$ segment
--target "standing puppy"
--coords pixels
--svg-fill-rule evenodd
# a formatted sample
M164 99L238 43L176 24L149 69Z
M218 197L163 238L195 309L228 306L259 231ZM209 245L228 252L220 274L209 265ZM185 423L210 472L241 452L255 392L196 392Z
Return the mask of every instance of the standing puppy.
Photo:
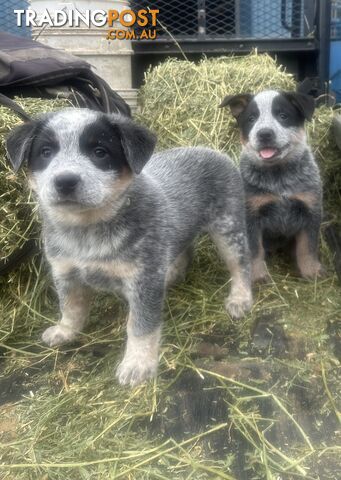
M261 281L267 278L265 260L264 241L284 238L295 239L297 265L303 278L314 278L322 273L322 268L318 258L318 244L322 210L322 189L319 171L307 142L304 127L305 120L311 120L314 109L314 100L309 96L293 92L264 91L256 95L244 94L226 97L220 106L229 106L233 115L237 120L240 129L243 146L240 165L246 196L248 236L252 259L252 281Z
M193 243L199 233L206 231L210 233L231 273L231 291L225 306L232 317L240 317L252 307L249 255L244 214L244 201L242 183L239 173L227 157L212 150L201 148L180 148L159 153L151 157L156 139L152 133L126 118L82 109L68 109L43 116L17 128L6 141L9 157L16 170L27 159L33 189L36 191L42 216L45 253L50 264L60 303L62 321L43 332L43 339L50 347L72 341L82 329L86 321L92 290L119 291L129 303L129 315L127 328L128 338L124 357L118 368L117 375L120 383L133 385L155 375L157 369L162 310L166 286L184 275Z

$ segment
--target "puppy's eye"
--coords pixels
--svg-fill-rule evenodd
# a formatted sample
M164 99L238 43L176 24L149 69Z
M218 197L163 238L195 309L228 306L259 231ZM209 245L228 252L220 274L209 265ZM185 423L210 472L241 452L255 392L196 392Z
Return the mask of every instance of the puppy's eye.
M42 157L46 159L50 158L52 154L52 149L50 147L46 146L44 146L43 148L42 146L41 153L40 151Z
M253 114L249 115L248 120L249 123L254 123L256 119L255 115L251 115Z
M101 159L105 157L107 155L107 151L103 148L101 147L97 147L94 149L94 153L96 157Z
M288 119L288 115L282 112L279 113L279 118L282 120L286 120Z

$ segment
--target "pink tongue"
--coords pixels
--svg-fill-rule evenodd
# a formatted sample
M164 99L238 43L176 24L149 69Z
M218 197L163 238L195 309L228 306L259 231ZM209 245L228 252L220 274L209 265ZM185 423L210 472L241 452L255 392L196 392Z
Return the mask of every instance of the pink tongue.
M267 159L271 158L276 154L277 150L275 149L267 148L269 149L264 149L260 150L260 154L263 159Z

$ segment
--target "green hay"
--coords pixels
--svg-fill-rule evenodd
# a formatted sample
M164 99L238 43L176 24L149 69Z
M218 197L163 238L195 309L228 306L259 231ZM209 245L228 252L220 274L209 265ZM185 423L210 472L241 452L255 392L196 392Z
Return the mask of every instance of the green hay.
M23 122L13 111L0 105L0 260L6 263L7 259L19 248L23 247L27 240L39 238L40 232L36 203L28 186L25 166L15 174L12 169L6 156L5 143L6 136L16 126ZM31 262L7 276L0 278L1 299L0 310L0 342L5 342L11 335L30 334L34 324L42 320L40 313L49 302L46 296L47 289L44 281L40 262ZM33 117L43 113L52 111L70 106L70 102L61 99L45 100L34 98L21 98L17 97L16 101L27 113ZM23 326L28 327L23 331Z
M38 236L38 231L36 221L36 206L28 187L26 175L23 169L17 174L14 173L6 157L5 144L6 135L16 126L23 122L12 110L0 105L0 260L5 261L18 248L22 247L28 239ZM19 105L30 115L35 116L44 112L48 112L65 107L71 104L65 100L46 100L31 98L15 98Z
M4 354L0 376L0 398L8 402L0 408L0 477L7 480L118 479L223 479L277 480L282 479L337 480L340 469L339 425L339 362L335 355L337 325L341 315L340 288L331 269L326 279L310 282L298 278L292 268L279 259L270 261L271 282L255 289L255 302L252 312L240 322L233 322L225 312L223 304L229 289L229 278L211 243L204 237L198 244L195 257L185 282L170 291L165 304L165 323L158 379L132 390L118 386L114 376L115 367L123 351L127 307L113 296L101 295L93 306L89 326L77 344L59 350L46 347L39 342L41 331L58 318L57 302L45 264L38 256L1 281L1 348ZM146 85L141 92L143 107L139 119L159 133L159 147L197 144L210 145L231 153L235 161L240 148L237 131L228 111L215 108L225 94L260 90L265 87L294 88L293 80L267 56L254 55L249 57L206 60L199 65L169 60L146 75ZM319 109L310 128L310 136L326 178L336 179L337 155L329 130L331 109ZM254 333L263 322L273 328L273 338L264 345L256 342ZM324 262L330 266L330 254L323 244Z
M244 92L255 93L268 88L287 90L295 89L295 83L292 76L288 74L268 55L251 54L243 57L224 57L205 59L197 64L187 61L182 61L171 59L148 71L145 75L145 83L140 92L141 112L138 117L153 130L158 134L158 144L161 149L175 146L204 145L228 152L237 163L240 150L239 134L235 122L228 109L218 109L219 105L225 96Z
M6 418L14 417L15 429L2 437L0 470L17 479L35 479L47 474L50 480L69 478L177 478L230 478L239 479L236 469L237 456L233 443L241 440L237 433L246 438L245 467L250 478L263 479L267 468L270 479L287 472L287 478L319 478L314 475L317 462L325 462L322 479L337 479L336 469L328 473L328 465L335 465L341 452L336 448L337 420L334 409L337 398L337 363L329 349L324 320L339 318L341 311L339 289L335 288L334 278L318 281L314 286L295 277L290 277L277 266L271 267L273 283L261 287L256 294L254 311L242 322L235 324L227 317L223 307L223 300L228 288L226 272L208 241L204 238L198 246L196 258L185 283L171 290L166 302L164 339L162 347L159 378L154 383L131 390L118 386L114 377L114 368L122 352L126 311L120 302L106 296L93 308L91 324L77 346L61 350L49 349L37 343L38 333L49 321L37 316L30 343L24 333L8 346L6 375L22 375L24 387L19 383L24 398L1 411ZM213 390L228 403L230 415L211 419L198 431L189 427L186 403L178 410L181 397L174 385L177 378L189 373L195 378L205 377L209 382L201 392ZM270 350L263 355L263 360L249 357L250 330L259 317L274 312L287 335L289 354L281 358L274 357ZM318 428L328 421L334 429L327 434L309 433L306 418L303 426L297 397L291 393L298 387L304 392L303 400L311 402L309 408ZM220 338L227 351L222 361L214 361L213 356L205 357L203 363L196 360L197 353L206 338ZM283 436L268 439L264 432L275 431L285 425L293 439L287 447L283 443ZM227 451L216 456L216 445L231 435L236 438ZM250 362L254 368L258 365L262 376L244 375L240 370ZM183 425L184 434L170 438L168 432L172 422ZM56 317L57 307L42 306L41 314ZM324 368L327 387L318 379L322 376L321 364Z
M228 153L237 164L241 148L237 125L228 108L218 109L219 105L225 96L241 93L256 93L265 89L296 90L295 80L268 55L255 53L242 57L224 57L205 59L197 64L187 61L171 59L146 72L144 85L139 92L141 111L137 117L158 135L158 145L160 149L178 146L197 145L205 145ZM306 126L311 145L321 169L325 186L325 194L327 205L331 207L331 213L335 216L341 204L341 171L340 167L341 153L335 142L331 127L332 118L336 111L331 108L322 106L316 110L313 121Z
M324 192L325 206L331 218L340 222L341 218L340 214L341 210L341 171L340 167L341 157L341 150L337 147L332 129L332 120L334 115L340 112L340 108L335 110L329 107L323 106L316 110L313 120L308 126L307 130L309 139L321 170L324 187Z

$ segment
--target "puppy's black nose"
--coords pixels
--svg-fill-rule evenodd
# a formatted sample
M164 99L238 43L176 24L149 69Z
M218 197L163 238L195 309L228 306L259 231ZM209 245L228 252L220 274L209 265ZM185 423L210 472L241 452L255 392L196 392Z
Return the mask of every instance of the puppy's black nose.
M270 142L274 140L275 139L275 135L274 131L270 128L261 128L257 133L258 139L262 142Z
M54 181L55 187L58 193L63 194L68 194L73 193L80 180L80 176L72 173L65 173L59 175L55 177Z

